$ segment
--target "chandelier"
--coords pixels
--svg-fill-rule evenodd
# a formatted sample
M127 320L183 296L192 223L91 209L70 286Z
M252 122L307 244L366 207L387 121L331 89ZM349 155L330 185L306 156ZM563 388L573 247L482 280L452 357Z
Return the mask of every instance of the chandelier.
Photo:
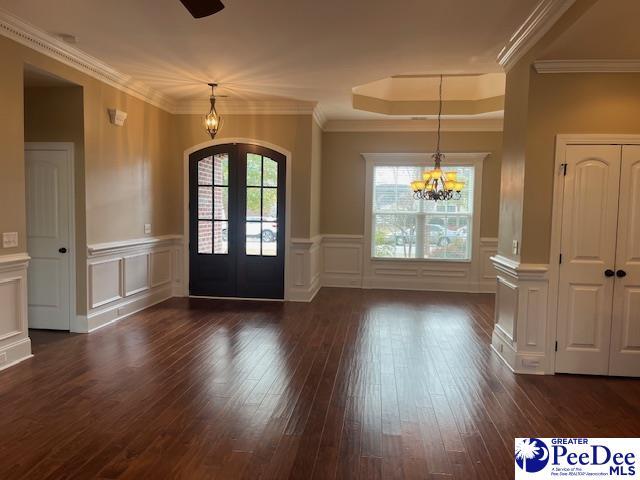
M437 138L437 143L436 150L432 157L435 165L433 170L423 172L422 179L411 182L411 187L414 193L414 198L418 199L438 201L457 200L461 198L461 192L464 187L464 183L457 180L457 172L444 172L441 167L442 162L446 156L440 151L441 131L441 122L443 102L442 93L443 75L440 75L439 96L439 104Z
M208 84L211 88L210 104L211 106L209 113L205 117L205 128L213 140L218 132L222 125L222 117L218 113L215 107L216 99L217 98L214 92L214 88L218 86L216 83L210 83Z

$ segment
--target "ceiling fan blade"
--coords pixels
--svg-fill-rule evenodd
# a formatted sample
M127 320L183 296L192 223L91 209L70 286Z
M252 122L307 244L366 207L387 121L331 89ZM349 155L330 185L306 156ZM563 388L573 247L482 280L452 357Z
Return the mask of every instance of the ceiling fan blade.
M225 7L221 0L180 0L183 5L184 5L194 18L203 18L214 14L220 11Z

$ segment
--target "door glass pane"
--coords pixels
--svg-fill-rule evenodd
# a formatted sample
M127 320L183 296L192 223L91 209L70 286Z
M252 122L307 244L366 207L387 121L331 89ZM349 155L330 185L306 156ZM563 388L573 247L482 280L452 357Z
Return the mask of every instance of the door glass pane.
M263 185L265 186L278 187L278 163L266 157L264 157L263 172Z
M215 221L214 224L214 254L228 254L228 221Z
M247 188L247 205L246 220L251 221L259 221L261 218L261 188Z
M262 182L262 156L250 153L247 156L247 186L261 186Z
M228 185L228 154L224 153L225 154L219 154L214 157L214 164L215 162L214 173L215 174L214 183L216 185L220 185L224 186Z
M262 192L263 197L262 202L262 221L272 221L277 219L277 188L265 188Z
M257 222L246 222L246 255L254 256L261 254L261 223Z
M228 220L228 187L216 187L213 189L214 193L214 212L216 220Z
M208 220L212 219L213 206L212 201L212 187L198 187L198 218L202 220Z
M212 254L212 222L208 221L198 221L198 253L203 254Z
M213 177L213 162L212 157L208 157L198 162L198 185L212 185Z
M277 256L277 223L273 222L263 222L262 225L262 233L261 237L262 243L262 256Z

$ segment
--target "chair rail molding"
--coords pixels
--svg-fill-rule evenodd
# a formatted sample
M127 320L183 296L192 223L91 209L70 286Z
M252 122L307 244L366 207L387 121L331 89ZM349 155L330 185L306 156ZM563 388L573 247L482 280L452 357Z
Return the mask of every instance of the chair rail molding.
M541 0L526 19L512 35L498 55L498 63L507 71L543 37L563 14L575 3L575 0Z
M28 335L27 298L27 270L30 258L25 252L17 254L0 256L0 370L6 369L31 357L31 342Z
M495 323L492 339L492 348L514 373L553 374L553 359L549 352L547 310L549 282L548 273L549 267L545 264L523 264L499 255L490 257L497 273Z
M89 333L174 296L182 296L182 259L183 237L178 234L98 244L88 245L87 268L87 295L88 315L78 316L72 327L72 331L79 333Z

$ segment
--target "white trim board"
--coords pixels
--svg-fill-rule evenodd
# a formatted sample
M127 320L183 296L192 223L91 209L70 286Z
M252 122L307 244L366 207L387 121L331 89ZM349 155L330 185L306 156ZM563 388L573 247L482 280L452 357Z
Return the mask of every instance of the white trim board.
M575 0L541 0L520 27L515 31L501 51L498 56L498 63L507 71L540 40L551 28L556 22L575 2Z
M120 250L128 250L135 247L145 247L164 244L169 244L182 241L183 236L178 234L171 234L169 235L157 236L103 243L88 245L87 248L89 256L95 256L101 254L110 254Z
M228 144L253 144L273 150L285 156L286 168L285 235L285 289L284 300L290 300L291 256L291 225L292 173L292 153L278 145L258 140L240 137L233 137L229 138L220 138L195 145L185 150L183 156L183 230L184 234L183 251L183 296L189 296L189 245L190 241L189 214L189 156L193 153L212 146Z
M534 62L534 66L538 74L551 74L555 73L559 74L574 73L636 73L640 72L640 59L614 60L610 60L604 59L600 60L594 59L592 60L584 59L578 60L541 60Z

